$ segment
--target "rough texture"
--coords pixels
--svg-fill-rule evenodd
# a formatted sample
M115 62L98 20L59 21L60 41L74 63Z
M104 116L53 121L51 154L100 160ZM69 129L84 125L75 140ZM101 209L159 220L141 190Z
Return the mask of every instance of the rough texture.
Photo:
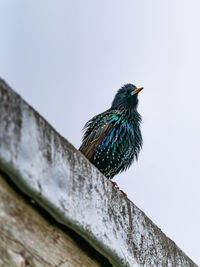
M21 266L42 267L61 267L74 266L81 267L83 266L88 267L109 266L109 263L100 255L89 246L68 228L62 227L49 216L36 206L30 202L30 199L26 198L14 190L6 181L9 178L0 174L0 267L17 267Z
M115 266L177 266L197 266L177 247L175 243L165 236L157 226L140 210L129 200L125 198L119 191L115 189L109 181L79 152L53 129L41 116L28 105L13 91L1 80L0 83L0 168L5 172L22 191L32 198L55 218L59 222L71 228L76 232L83 237L95 248L101 253Z

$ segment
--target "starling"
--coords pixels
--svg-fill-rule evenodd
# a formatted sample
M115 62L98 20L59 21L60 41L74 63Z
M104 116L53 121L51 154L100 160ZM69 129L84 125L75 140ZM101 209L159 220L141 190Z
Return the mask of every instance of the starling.
M111 108L102 113L97 115L87 122L84 128L84 134L82 144L79 149L91 163L95 165L108 179L112 179L115 175L129 168L132 163L135 159L137 160L139 152L142 146L142 137L140 129L141 117L137 111L138 101L138 93L144 88L138 88L132 84L126 84L120 89L118 91L112 103Z

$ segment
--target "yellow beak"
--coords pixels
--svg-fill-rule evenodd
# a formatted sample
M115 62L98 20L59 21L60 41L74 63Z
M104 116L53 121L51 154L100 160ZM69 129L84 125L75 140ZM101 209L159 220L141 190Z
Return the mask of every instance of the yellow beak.
M134 90L134 93L139 93L142 89L143 91L144 87L140 87L142 88L138 88Z

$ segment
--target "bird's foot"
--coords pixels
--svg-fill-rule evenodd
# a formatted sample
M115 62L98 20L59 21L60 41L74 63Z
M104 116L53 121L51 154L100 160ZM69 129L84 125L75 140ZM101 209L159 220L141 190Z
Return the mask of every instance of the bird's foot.
M109 180L118 190L119 188L119 187L117 183L111 180Z
M123 197L127 197L127 195L124 191L120 190L118 184L116 182L109 180L114 186L116 188L125 196Z
M122 190L118 190L125 196L123 197L127 197L127 194Z

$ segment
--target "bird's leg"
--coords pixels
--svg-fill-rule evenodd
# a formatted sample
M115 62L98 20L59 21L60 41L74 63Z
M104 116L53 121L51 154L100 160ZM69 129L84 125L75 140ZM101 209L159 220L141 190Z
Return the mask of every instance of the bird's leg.
M111 180L109 180L115 187L116 188L125 196L123 197L127 197L127 195L124 191L119 189L119 187L117 183Z
M109 180L118 190L119 188L119 187L117 183L111 180Z

